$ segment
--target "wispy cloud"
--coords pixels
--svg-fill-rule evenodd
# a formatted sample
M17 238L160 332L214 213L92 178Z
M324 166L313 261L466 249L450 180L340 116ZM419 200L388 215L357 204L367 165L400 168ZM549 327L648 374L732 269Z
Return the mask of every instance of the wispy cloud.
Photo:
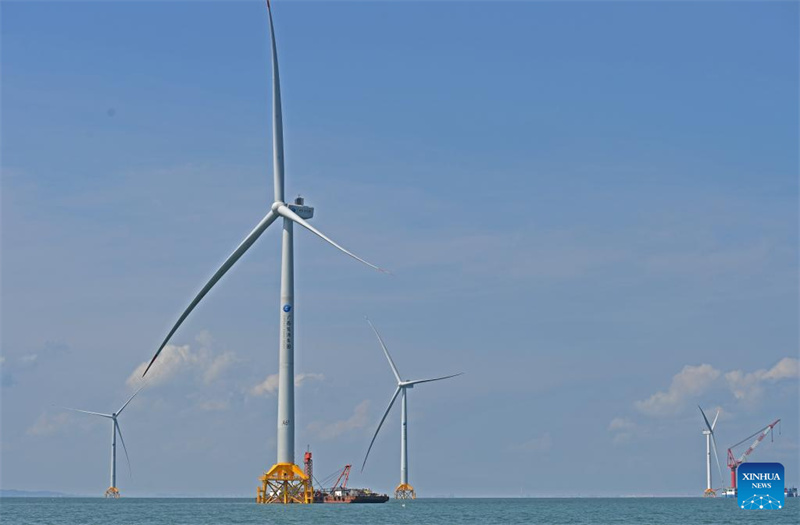
M218 355L213 349L213 339L207 331L201 331L195 338L197 345L178 345L168 344L162 351L158 359L153 365L145 379L152 385L161 384L182 373L194 373L206 386L220 377L229 367L237 361L236 354L231 351L225 351ZM142 381L142 375L149 363L148 359L142 362L130 375L126 382L129 387L138 387Z
M53 434L69 420L68 414L62 413L51 415L46 412L39 416L32 426L31 426L26 430L26 434L32 436L43 436Z
M765 383L775 383L782 380L800 378L800 363L797 358L786 357L780 361L770 369L762 369L749 373L738 370L731 371L725 374L725 378L731 391L738 400L756 401L762 396Z
M274 395L277 391L279 382L279 378L278 374L271 374L266 377L265 380L252 387L249 391L250 395L258 397L267 395ZM305 383L312 381L320 381L324 380L324 375L320 373L301 373L295 375L295 386L299 387Z
M671 384L667 390L656 392L647 399L635 402L634 406L642 413L652 416L667 416L677 414L696 402L700 396L713 388L721 387L729 390L737 401L748 403L755 403L762 397L766 385L800 378L800 362L794 357L785 357L769 369L761 369L751 372L736 370L724 372L708 364L704 364L696 366L688 365L672 378Z
M220 355L213 358L211 362L206 369L203 376L203 382L206 384L210 384L216 379L232 364L236 361L236 357L233 352L227 351Z
M637 428L637 424L627 418L619 417L615 417L609 424L608 429L612 434L612 442L616 444L626 443L632 439L633 435Z
M278 388L278 382L279 378L278 374L271 374L266 377L265 380L251 388L249 393L253 396L257 396L272 395L276 393Z
M324 380L324 375L320 373L300 373L295 376L295 386L298 387L302 385L303 383L311 381L320 381Z
M2 357L0 373L0 379L4 387L10 387L17 383L18 378L24 373L35 369L46 363L52 363L57 358L69 353L70 349L69 345L59 342L55 342L49 341L34 351L29 351L11 358Z
M635 402L635 407L640 411L649 415L666 415L675 414L681 411L687 399L691 399L701 394L709 389L713 381L720 377L720 371L707 364L696 366L687 365L677 374L673 378L669 388L665 391L657 392L645 400Z
M229 402L225 400L210 400L202 402L197 406L202 410L209 411L218 411L227 410L230 406Z
M550 432L545 432L542 434L532 438L518 445L516 448L523 451L530 452L544 452L548 451L552 448L553 442Z
M364 400L356 406L351 416L346 419L328 423L318 422L313 422L308 425L307 430L321 440L328 440L336 438L346 433L364 428L368 423L368 411L370 403L368 400Z

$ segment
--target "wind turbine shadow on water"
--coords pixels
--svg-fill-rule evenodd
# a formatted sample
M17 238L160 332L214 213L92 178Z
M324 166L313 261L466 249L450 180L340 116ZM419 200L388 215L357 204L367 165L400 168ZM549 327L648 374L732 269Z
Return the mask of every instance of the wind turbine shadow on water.
M110 498L120 498L120 493L117 487L116 478L116 439L118 434L124 451L130 475L132 473L129 456L122 434L118 420L118 418L124 410L133 399L145 386L142 386L116 411L110 414L89 411L66 407L61 407L65 409L86 414L107 418L112 420L111 455L110 485L105 493L105 497Z
M415 499L416 495L415 488L408 483L408 458L407 435L407 390L419 384L443 380L462 375L461 373L429 379L413 380L403 380L381 336L371 321L367 318L366 320L374 332L385 355L397 382L397 387L380 421L371 441L362 464L361 471L363 471L375 440L398 395L402 394L401 403L401 468L400 483L395 490L395 499Z

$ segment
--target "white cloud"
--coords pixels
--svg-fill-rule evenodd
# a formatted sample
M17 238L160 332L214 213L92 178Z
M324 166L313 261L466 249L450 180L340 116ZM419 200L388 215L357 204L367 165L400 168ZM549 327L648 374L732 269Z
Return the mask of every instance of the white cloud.
M277 374L274 374L267 376L265 380L257 385L256 385L250 389L250 394L253 396L274 395L277 392L279 375Z
M148 373L146 379L151 385L163 383L181 373L192 373L207 386L214 381L237 360L235 353L230 350L217 355L212 349L213 339L207 331L201 331L195 339L200 344L196 347L189 345L166 345ZM130 387L137 387L141 385L142 375L149 364L149 360L141 363L128 378L126 382Z
M228 351L214 358L208 366L203 375L203 382L206 384L210 384L236 360L235 353Z
M667 390L657 392L645 400L635 402L634 406L642 413L652 416L666 416L678 414L690 404L694 404L699 396L714 388L728 388L738 402L753 403L759 400L763 393L766 385L800 378L800 362L797 358L787 357L782 359L770 369L761 369L751 372L733 370L725 373L707 364L696 366L688 365L672 378L672 382Z
M321 381L324 379L324 375L320 373L303 373L295 375L295 386L297 387L301 386L304 382L311 381Z
M517 447L518 449L530 452L544 452L549 451L552 447L552 435L548 432L546 432L541 435L533 438L521 444Z
M41 436L53 434L68 421L68 415L64 413L57 414L52 416L45 412L41 414L34 424L26 430L26 434L33 436Z
M208 348L212 346L214 342L214 338L208 330L201 330L195 338L196 341L203 347Z
M308 425L307 429L316 436L319 440L327 440L336 438L348 432L364 428L368 423L368 418L369 400L364 400L356 406L352 415L347 419L329 423L314 422Z
M636 423L626 418L616 417L609 424L608 429L613 435L612 442L616 444L627 443L633 436L633 434L637 427Z
M800 363L797 358L786 357L780 361L770 369L762 369L749 373L738 370L731 371L725 374L725 379L736 400L751 401L755 401L760 398L763 393L763 385L766 383L773 383L787 379L797 379L800 375Z
M19 362L23 365L30 365L34 364L37 360L39 355L35 354L27 354L25 355L24 355L19 358Z
M228 401L222 400L210 400L202 402L198 405L200 409L208 411L217 411L226 410L230 407Z
M646 414L655 416L676 414L682 410L686 400L694 397L708 390L721 373L720 371L707 364L696 366L686 365L673 379L667 391L657 392L647 399L642 401L637 401L633 404L640 411Z
M274 395L277 391L279 382L279 378L278 374L271 374L266 377L265 380L250 389L250 395L255 396ZM324 375L320 373L301 373L295 375L295 387L300 387L303 383L311 381L320 381L324 379Z
M174 376L175 374L189 366L198 364L200 360L199 355L191 350L190 345L185 345L179 346L168 344L164 348L149 372L147 378L151 385L162 383ZM138 387L142 381L142 376L150 361L145 361L140 364L128 378L127 384L132 387Z

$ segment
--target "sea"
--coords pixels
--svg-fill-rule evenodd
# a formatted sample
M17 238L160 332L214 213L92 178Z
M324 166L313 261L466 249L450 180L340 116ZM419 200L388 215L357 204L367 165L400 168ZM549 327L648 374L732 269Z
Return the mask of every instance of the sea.
M784 508L779 510L741 510L734 499L705 499L699 498L593 498L421 499L407 501L393 500L383 504L340 505L326 504L283 506L258 505L251 499L233 499L123 498L116 500L97 498L0 498L0 524L16 525L204 525L329 524L333 525L378 524L659 524L800 524L800 498L788 498Z

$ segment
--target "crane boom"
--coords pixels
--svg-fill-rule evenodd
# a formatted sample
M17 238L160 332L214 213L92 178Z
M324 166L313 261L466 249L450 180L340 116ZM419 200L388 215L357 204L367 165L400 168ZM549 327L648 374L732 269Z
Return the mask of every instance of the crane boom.
M731 471L731 487L736 490L736 470L741 463L745 462L747 458L761 442L773 429L781 420L777 418L776 420L729 448L727 452L727 465ZM733 453L733 449L754 437L756 437L755 441L750 446L737 460Z
M336 489L338 485L339 489L345 489L348 481L351 467L350 463L344 467L344 468L334 484L331 490ZM340 484L341 481L341 486Z
M777 419L733 446L728 449L728 466L731 468L735 468L746 460L746 459L760 443L772 430L781 420ZM733 454L733 449L740 445L754 436L758 436L754 442L750 446L737 460Z

